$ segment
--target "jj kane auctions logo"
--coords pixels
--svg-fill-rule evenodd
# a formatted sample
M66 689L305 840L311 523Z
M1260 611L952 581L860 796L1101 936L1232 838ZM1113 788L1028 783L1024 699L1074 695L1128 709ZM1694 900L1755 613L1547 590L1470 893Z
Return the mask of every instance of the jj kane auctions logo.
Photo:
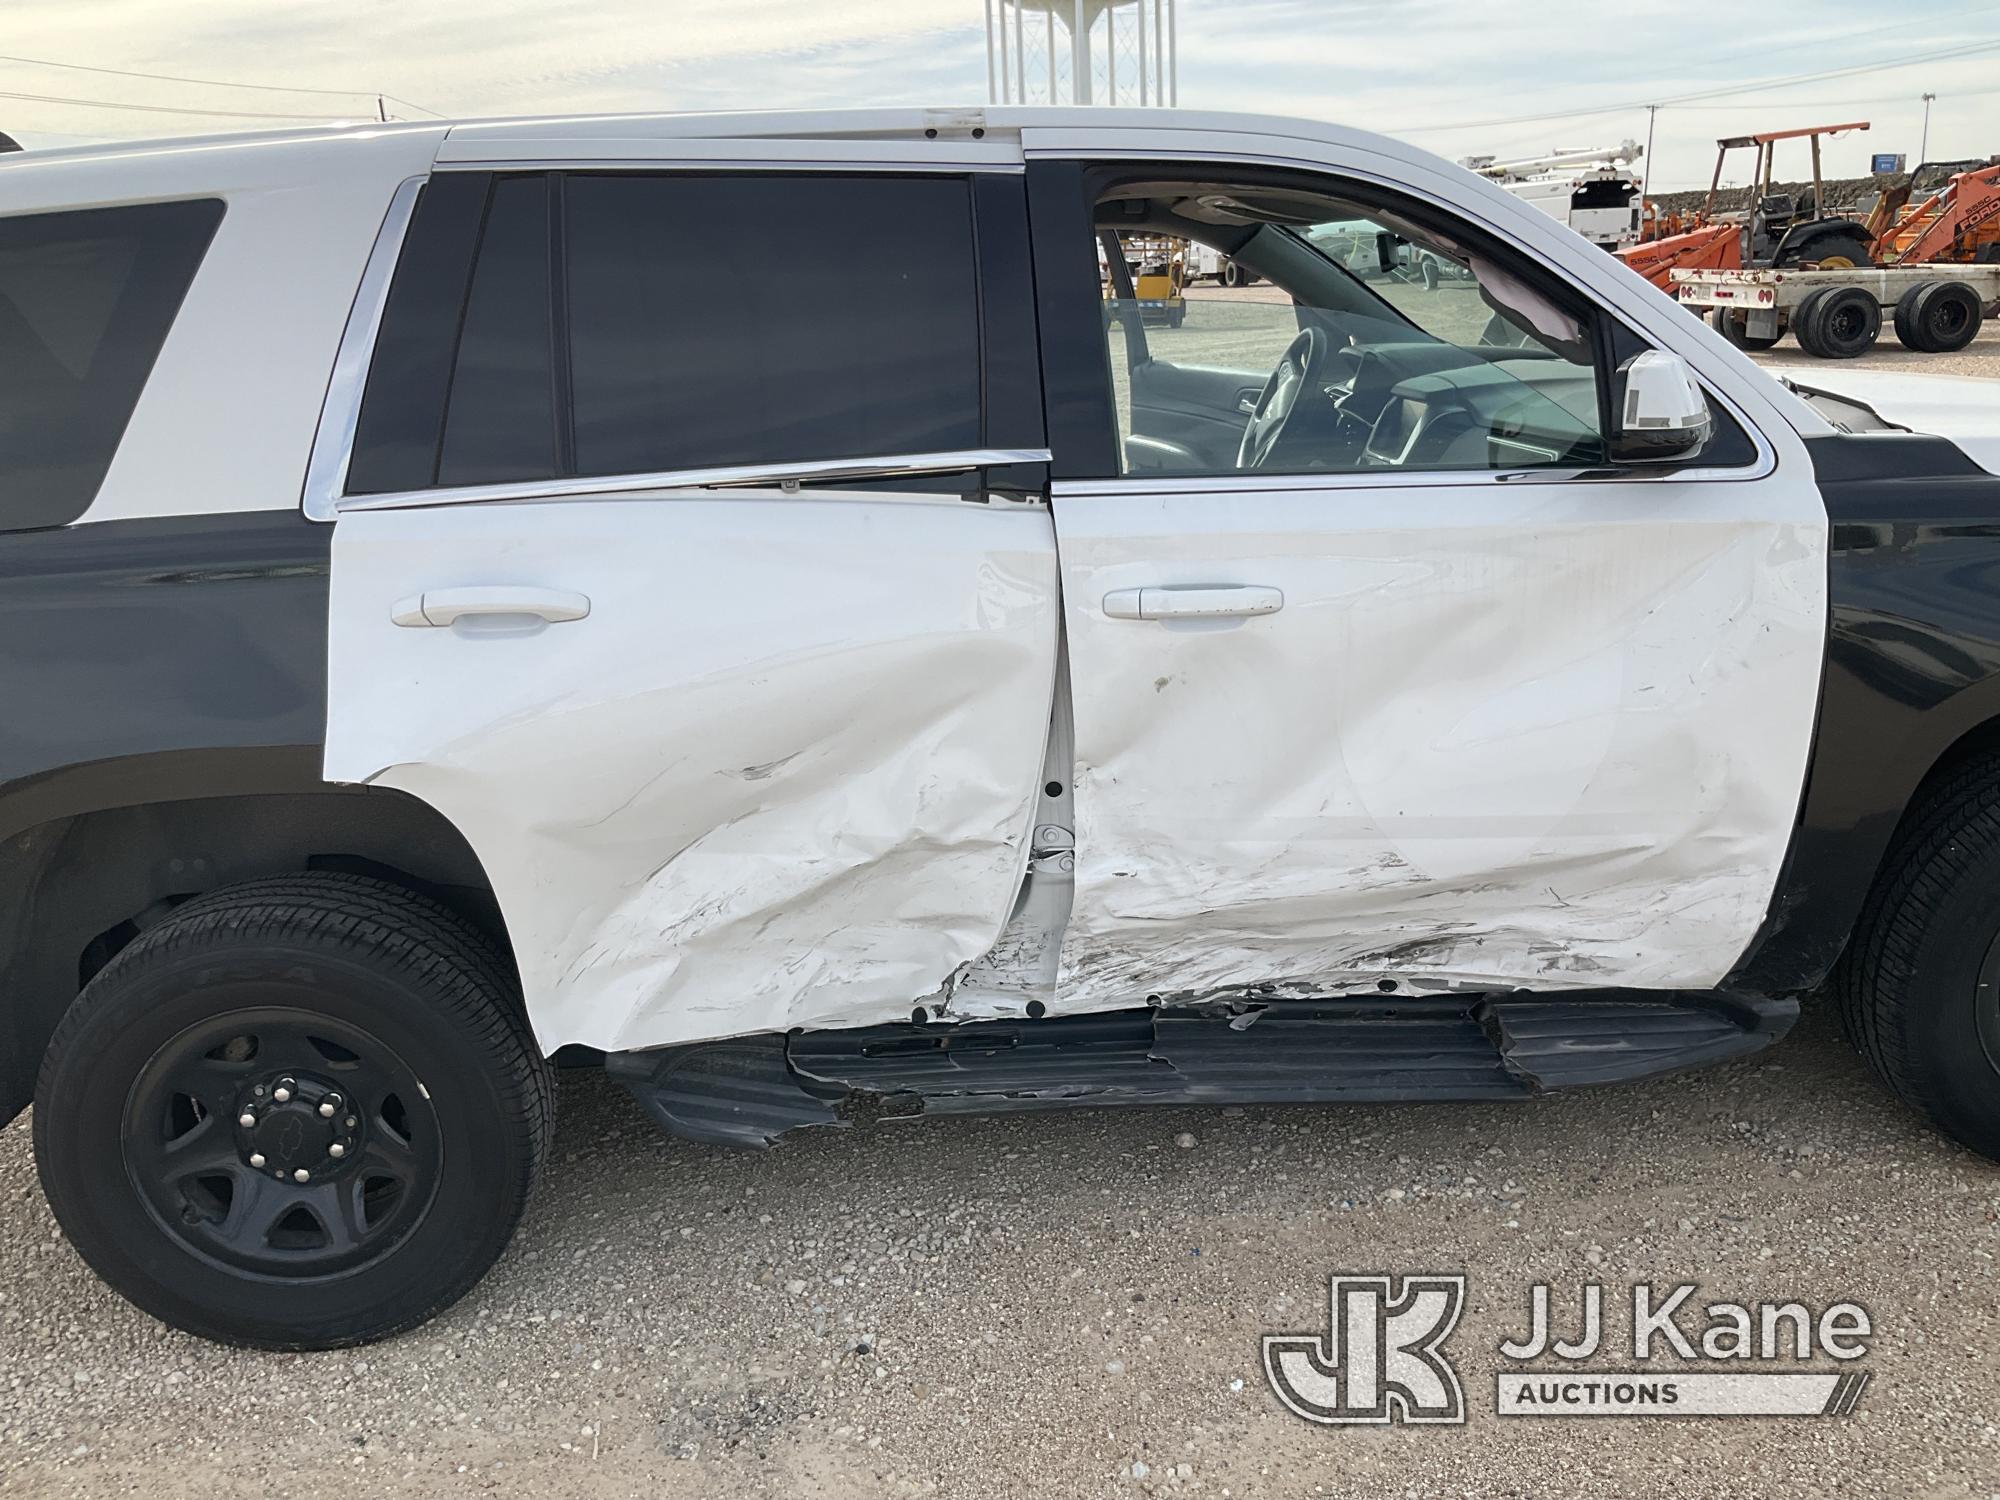
M1503 1416L1841 1416L1853 1411L1870 1376L1851 1367L1823 1372L1756 1368L1782 1360L1809 1362L1823 1356L1844 1366L1864 1356L1874 1328L1864 1307L1837 1301L1816 1314L1802 1302L1694 1304L1695 1284L1679 1284L1663 1293L1646 1282L1630 1287L1629 1344L1616 1352L1639 1366L1670 1355L1697 1368L1577 1369L1576 1364L1607 1351L1603 1284L1584 1284L1573 1337L1559 1336L1553 1326L1549 1286L1530 1287L1527 1333L1498 1345L1505 1366L1496 1377L1496 1413ZM1326 1332L1266 1335L1261 1342L1265 1376L1278 1399L1294 1414L1317 1424L1392 1423L1461 1424L1467 1415L1461 1379L1444 1347L1459 1322L1467 1294L1464 1275L1334 1275L1329 1278L1329 1314Z

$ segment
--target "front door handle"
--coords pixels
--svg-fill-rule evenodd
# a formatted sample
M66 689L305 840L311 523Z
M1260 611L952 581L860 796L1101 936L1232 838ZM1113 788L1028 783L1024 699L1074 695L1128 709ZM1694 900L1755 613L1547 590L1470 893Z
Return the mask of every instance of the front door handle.
M1103 610L1109 618L1138 620L1242 618L1276 613L1284 606L1283 591L1271 586L1241 585L1233 586L1174 586L1116 590L1103 596Z
M532 618L548 623L558 623L586 618L591 610L588 596L570 591L518 585L491 585L429 590L397 601L391 613L394 624L406 627L449 627L459 620L480 617Z

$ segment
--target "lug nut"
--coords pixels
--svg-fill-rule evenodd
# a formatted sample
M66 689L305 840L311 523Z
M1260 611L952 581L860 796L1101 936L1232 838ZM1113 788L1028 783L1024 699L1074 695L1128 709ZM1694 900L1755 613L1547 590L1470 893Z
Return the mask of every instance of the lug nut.
M310 1177L309 1171L304 1168L299 1168L294 1170L293 1175L294 1180L299 1183L304 1183L308 1181Z
M246 1111L239 1115L239 1125L246 1129L252 1127L256 1124L256 1118L253 1113Z
M264 1167L266 1163L266 1159L262 1153L253 1153L248 1157L249 1164L254 1168L260 1168Z
M291 1091L288 1087L281 1085L273 1090L273 1098L280 1103L288 1102L292 1096Z
M357 1126L358 1122L357 1118L353 1116L348 1116L344 1122L345 1128L352 1129Z
M336 1113L336 1105L330 1101L320 1103L318 1107L318 1113L321 1117L330 1118Z
M347 1148L343 1143L335 1142L329 1146L328 1150L330 1155L335 1158L340 1158L345 1156Z

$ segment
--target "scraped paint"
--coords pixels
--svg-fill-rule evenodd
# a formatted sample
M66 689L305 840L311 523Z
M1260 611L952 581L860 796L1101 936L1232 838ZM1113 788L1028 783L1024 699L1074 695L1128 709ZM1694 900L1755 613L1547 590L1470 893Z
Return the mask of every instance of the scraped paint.
M1058 613L1053 537L1047 509L924 497L738 494L350 512L335 527L327 778L395 786L436 806L464 833L490 874L518 959L539 1042L629 1049L752 1032L902 1019L993 945L1012 910L1027 856L1053 693ZM591 597L588 618L554 625L409 629L390 623L394 601L430 589L501 584L573 590Z
M1826 516L1802 459L1750 484L1722 478L1371 483L1306 477L1220 493L1133 481L1059 487L1055 497L1076 714L1076 887L1057 985L1057 1010L1074 1011L1263 987L1314 995L1345 990L1703 988L1726 974L1764 920L1801 800L1826 630ZM1277 587L1283 610L1218 626L1111 618L1101 603L1114 590L1198 585Z

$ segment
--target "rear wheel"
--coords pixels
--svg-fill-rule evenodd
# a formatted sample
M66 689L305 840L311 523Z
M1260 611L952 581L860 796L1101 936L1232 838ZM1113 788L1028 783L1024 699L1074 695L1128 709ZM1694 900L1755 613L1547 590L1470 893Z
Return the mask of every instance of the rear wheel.
M52 1038L38 1085L33 1129L44 1188L67 1235L102 1278L145 1310L184 1330L223 1341L272 1348L323 1348L375 1340L427 1320L477 1282L508 1242L552 1133L553 1077L521 1024L510 968L482 932L434 901L378 880L317 874L252 882L191 901L125 948L83 990Z
M1913 331L1920 342L1912 346L1931 353L1955 352L1964 348L1977 336L1983 321L1983 308L1976 290L1962 282L1936 282L1922 286L1910 297L1911 307L1909 318Z
M1947 1134L1986 1157L2000 1159L2000 756L1986 755L1969 762L1931 794L1887 860L1836 982L1847 1033L1884 1084Z
M1930 287L1933 283L1918 283L1906 289L1895 305L1892 322L1898 341L1905 347L1917 352L1928 352L1915 312L1916 299Z
M1799 343L1808 353L1821 358L1856 358L1875 344L1881 327L1881 308L1872 295L1858 287L1823 288L1807 297L1793 321Z
M1873 265L1868 237L1858 229L1835 229L1815 234L1799 243L1788 245L1774 261L1774 265L1787 268L1812 263L1823 269L1846 269Z
M1780 340L1781 334L1752 335L1747 332L1747 319L1730 309L1718 307L1711 310L1707 318L1708 324L1735 346L1752 351L1764 350L1775 346Z

